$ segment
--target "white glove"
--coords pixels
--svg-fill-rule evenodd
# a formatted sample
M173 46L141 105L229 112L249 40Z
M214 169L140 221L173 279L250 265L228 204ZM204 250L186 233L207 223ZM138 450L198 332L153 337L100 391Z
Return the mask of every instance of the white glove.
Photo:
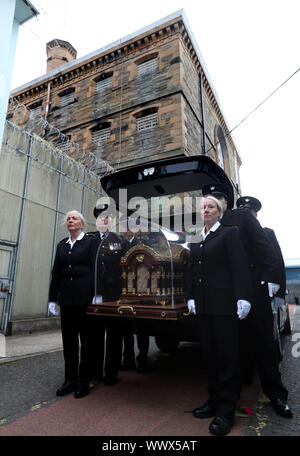
M49 302L48 306L48 310L51 314L56 316L59 315L59 311L56 308L56 303L54 302Z
M268 281L268 284L269 296L272 297L276 294L280 287L281 286L275 283L269 283Z
M237 310L238 318L240 319L244 319L248 314L250 312L251 306L250 302L249 302L245 300L238 300L237 303Z
M188 310L189 308L190 313L192 313L196 314L195 302L194 299L189 299L187 302Z
M94 296L92 302L92 304L100 304L104 301L103 300L101 295L96 295L98 296Z

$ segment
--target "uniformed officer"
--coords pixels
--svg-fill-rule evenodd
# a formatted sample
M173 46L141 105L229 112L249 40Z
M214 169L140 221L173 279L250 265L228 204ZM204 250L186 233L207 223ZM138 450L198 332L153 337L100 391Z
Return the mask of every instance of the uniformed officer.
M122 239L117 233L110 231L113 213L107 205L101 205L99 202L94 209L97 231L89 234L93 234L94 270L94 294L93 303L98 304L105 302L117 301L120 297L121 291L121 274L120 259L123 253L122 246ZM104 352L105 354L104 371L104 383L107 385L113 385L119 381L117 377L121 362L122 350L122 331L119 321L101 316L89 316L92 320L93 330L93 339L91 351L93 351L91 371L91 379L102 380L103 370ZM105 347L105 330L106 332L106 350Z
M263 227L264 230L273 248L275 253L278 260L278 264L279 270L278 269L279 283L280 287L275 296L285 300L286 290L286 277L284 260L281 249L273 229L267 227ZM257 199L253 197L248 196L238 198L236 204L238 208L249 208L253 215L257 218L258 214L262 207L261 202Z
M202 194L214 194L221 202L225 211L220 224L238 226L243 244L246 251L251 272L254 294L253 304L251 313L247 319L241 322L241 335L252 340L255 361L258 367L260 379L264 392L269 398L276 413L284 417L292 417L292 412L287 402L288 392L282 383L274 340L273 331L266 330L266 322L270 320L272 311L270 301L270 297L274 296L278 290L280 281L279 263L273 248L260 224L247 207L233 209L233 193L230 187L216 183L202 188Z
M272 246L278 260L278 269L279 283L280 287L275 295L272 300L272 306L275 308L272 310L276 310L285 302L286 288L286 281L285 266L283 257L280 246L278 242L274 231L270 228L264 227L264 230L266 234L268 239ZM236 203L238 208L249 208L252 214L257 218L258 213L261 209L262 205L260 201L256 198L249 196L239 197ZM269 332L271 335L271 327L273 323L273 319L270 319L269 324L270 325ZM279 361L281 360L279 357Z
M243 247L237 227L221 225L219 221L222 211L221 203L213 196L208 195L202 202L201 213L204 223L204 227L201 233L204 241L191 243L186 291L188 308L195 311L201 339L201 344L207 368L209 398L206 403L193 411L195 417L202 418L215 417L208 429L216 435L224 435L229 433L233 424L235 407L239 397L240 384L239 371L239 361L238 318L246 318L251 307L252 293L250 274L247 257Z
M49 290L49 312L56 314L56 302L60 307L61 325L65 366L65 381L62 386L57 389L56 396L63 396L73 391L75 399L86 396L89 392L89 337L90 333L89 320L86 311L92 299L92 279L93 253L91 237L83 232L85 222L82 214L77 211L71 211L66 214L66 223L70 236L64 239L58 243ZM79 337L81 342L79 358Z

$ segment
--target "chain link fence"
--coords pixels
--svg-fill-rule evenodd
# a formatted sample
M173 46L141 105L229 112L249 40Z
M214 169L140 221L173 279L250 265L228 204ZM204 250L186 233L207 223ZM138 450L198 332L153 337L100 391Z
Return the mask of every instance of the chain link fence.
M42 319L48 318L47 309L48 291L52 264L54 259L57 243L68 235L62 219L69 210L81 211L87 221L86 231L95 231L95 223L93 209L101 193L100 178L93 170L91 166L85 166L83 158L78 161L65 154L51 143L44 140L34 132L25 130L7 120L0 157L0 197L1 213L0 236L0 332L7 333L8 326L19 320Z

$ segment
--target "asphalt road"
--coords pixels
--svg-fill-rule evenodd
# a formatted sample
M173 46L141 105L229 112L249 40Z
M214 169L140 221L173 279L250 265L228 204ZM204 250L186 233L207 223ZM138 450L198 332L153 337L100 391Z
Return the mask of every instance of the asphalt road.
M203 420L195 419L190 412L193 408L202 404L206 399L206 380L201 361L199 345L189 343L181 343L177 353L164 354L159 351L152 339L150 351L150 371L146 374L138 374L132 371L120 373L120 380L115 386L106 386L102 383L98 383L85 398L75 399L72 394L61 398L55 395L56 389L62 383L64 375L62 351L29 357L0 365L0 436L116 436L120 437L133 436L170 436L180 438L209 436L208 426L211 419ZM294 325L293 336L285 337L284 341L285 353L281 368L284 382L290 393L289 401L294 413L294 418L289 420L277 416L261 392L258 379L255 378L254 384L243 388L239 405L251 407L255 413L251 416L245 417L237 416L230 436L300 436L300 347L295 338L298 334L300 342L300 307L297 318L299 325Z
M296 306L292 321L292 335L283 337L284 356L281 365L282 380L289 392L289 396L288 400L294 415L292 419L283 419L275 413L269 401L262 392L260 392L254 412L248 421L248 426L242 431L242 435L249 436L255 435L260 436L300 436L300 306Z

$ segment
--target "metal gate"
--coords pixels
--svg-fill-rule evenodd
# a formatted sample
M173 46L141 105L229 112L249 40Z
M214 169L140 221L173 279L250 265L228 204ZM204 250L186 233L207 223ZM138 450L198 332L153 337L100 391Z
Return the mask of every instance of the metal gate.
M5 241L0 241L0 321L1 325L0 328L0 332L6 334L7 324L9 320L11 307L13 284L14 277L15 263L16 244Z

